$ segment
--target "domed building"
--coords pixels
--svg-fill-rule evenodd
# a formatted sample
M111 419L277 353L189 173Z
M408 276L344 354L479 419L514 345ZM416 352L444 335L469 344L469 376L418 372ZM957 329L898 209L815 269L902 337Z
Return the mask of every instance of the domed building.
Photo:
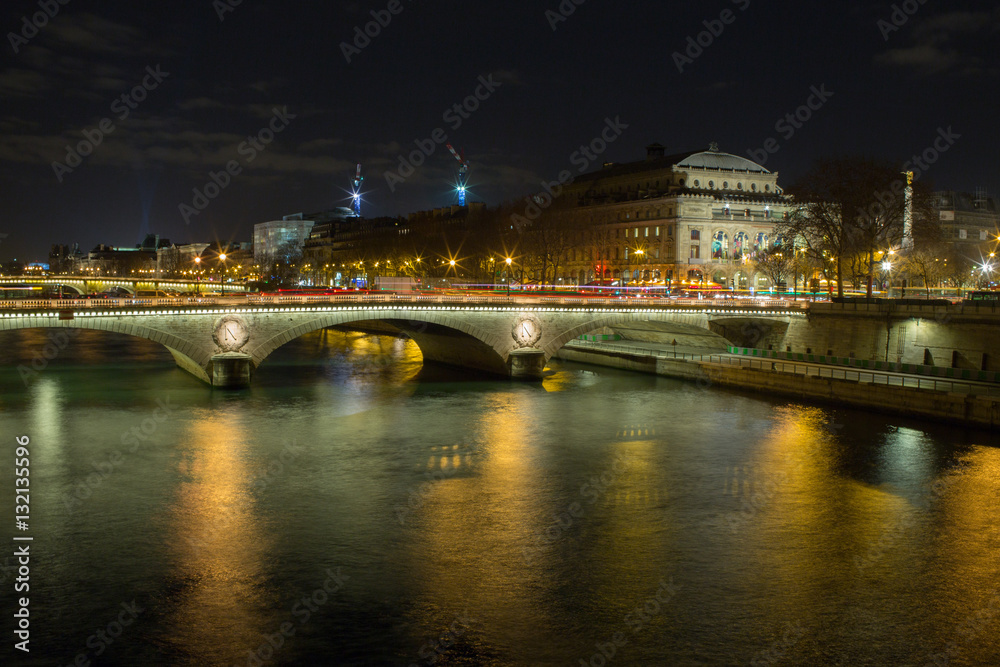
M739 289L765 289L770 286L766 278L755 275L751 260L755 253L774 244L774 225L791 211L792 202L778 184L778 174L748 159L722 151L714 144L707 150L668 155L661 144L647 146L647 160L623 164L606 163L602 169L578 177L564 190L564 212L580 235L567 260L563 283L584 284L604 279L653 282L670 281L676 286L683 281L718 284Z

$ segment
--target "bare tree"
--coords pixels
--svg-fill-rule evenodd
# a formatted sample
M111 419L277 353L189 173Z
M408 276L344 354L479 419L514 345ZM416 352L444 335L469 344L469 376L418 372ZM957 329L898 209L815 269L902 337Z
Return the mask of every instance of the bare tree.
M787 282L787 276L793 269L793 258L791 249L787 249L777 246L758 251L755 255L752 263L756 271L765 275L776 290L780 284Z
M860 255L865 266L866 292L871 296L874 258L879 251L899 244L903 235L906 180L894 163L866 157L820 158L792 191L803 204L778 226L783 234L798 240L813 258L825 263L828 258L833 262L839 297L843 296L845 265L850 266L852 255Z

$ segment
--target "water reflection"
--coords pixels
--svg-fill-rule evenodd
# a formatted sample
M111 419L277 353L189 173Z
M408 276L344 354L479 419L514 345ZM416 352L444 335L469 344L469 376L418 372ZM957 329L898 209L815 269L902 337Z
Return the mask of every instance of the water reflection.
M174 630L168 641L176 651L201 656L208 663L232 659L233 647L257 648L267 627L260 611L263 604L272 593L267 590L265 561L270 560L273 537L269 529L270 520L258 510L254 493L255 467L247 447L249 439L241 410L234 410L227 414L204 414L184 432L185 452L178 465L179 480L175 504L168 510L166 542L175 562L171 570L172 588L165 623Z
M132 596L150 600L150 611L107 660L119 664L234 664L285 621L296 597L321 585L325 568L343 565L349 584L282 648L283 664L427 664L424 646L466 613L474 620L440 657L443 664L578 664L617 631L628 636L613 658L617 664L746 664L777 645L786 664L926 664L954 640L960 647L950 664L998 664L997 618L964 635L965 621L986 607L1000 574L995 500L1000 489L1000 454L991 435L866 413L815 406L553 361L541 386L499 382L424 366L412 341L319 331L283 347L262 365L249 392L212 392L182 372L156 345L121 337L82 337L26 390L15 367L44 337L7 337L0 349L0 429L30 435L38 448L47 555L35 564L47 607L38 622L53 660L69 661L107 612ZM121 444L121 433L142 421L165 394L178 403L177 413L74 513L60 499ZM671 577L679 590L636 631L624 619ZM294 460L259 484L288 440L301 448ZM0 502L13 502L7 483Z

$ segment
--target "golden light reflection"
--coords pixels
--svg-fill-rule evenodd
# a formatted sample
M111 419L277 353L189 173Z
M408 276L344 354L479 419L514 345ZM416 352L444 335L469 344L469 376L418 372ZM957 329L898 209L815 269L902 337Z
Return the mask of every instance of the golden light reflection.
M229 659L235 647L256 647L263 631L270 629L259 609L270 602L262 600L264 567L270 547L268 532L255 511L253 494L254 474L245 459L247 435L239 419L208 410L191 422L192 430L187 434L190 444L187 455L180 463L181 482L176 503L169 518L172 528L171 546L176 563L174 576L180 588L170 606L172 613L166 623L175 630L173 640L187 651L218 659Z
M828 413L819 407L785 406L774 409L772 426L755 448L745 466L733 471L726 484L727 493L734 496L733 511L720 525L720 539L729 544L729 553L734 562L721 570L745 575L733 580L732 587L757 590L765 581L769 594L758 599L757 605L763 618L781 618L789 606L802 610L823 609L816 596L825 594L816 584L834 571L845 546L845 535L856 533L861 513L856 508L870 493L859 485L852 485L847 498L840 497L842 486L828 484L835 431L830 431ZM804 533L814 536L806 548L791 552L786 545L802 541L783 540L783 535L800 535ZM814 621L805 612L799 620L807 627Z
M470 608L490 611L490 618L479 618L486 626L495 623L528 631L546 623L546 618L526 618L523 610L536 593L538 571L526 562L523 550L552 520L541 512L542 499L525 491L533 488L544 494L545 486L536 459L544 446L533 431L535 395L524 390L494 393L482 411L482 419L470 429L471 436L482 448L471 461L466 443L444 445L431 452L428 470L457 460L462 467L430 488L418 517L420 523L412 549L418 598L434 602L434 606L458 612Z
M942 575L939 585L940 595L936 605L946 628L956 626L973 614L987 607L998 586L998 548L1000 544L1000 530L997 523L996 487L1000 476L1000 448L977 447L963 459L961 466L938 478L928 490L929 503L927 520L934 528L936 553Z

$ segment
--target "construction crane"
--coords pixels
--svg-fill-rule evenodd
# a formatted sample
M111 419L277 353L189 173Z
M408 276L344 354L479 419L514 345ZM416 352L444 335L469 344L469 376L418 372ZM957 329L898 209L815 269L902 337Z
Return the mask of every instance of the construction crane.
M353 208L356 214L360 217L361 215L361 186L364 179L362 175L362 165L358 163L357 167L356 174L352 182L352 196Z
M466 196L468 179L469 165L464 156L464 150L461 156L450 144L446 144L446 146L454 157L460 163L457 188L458 200L460 206L466 206Z

